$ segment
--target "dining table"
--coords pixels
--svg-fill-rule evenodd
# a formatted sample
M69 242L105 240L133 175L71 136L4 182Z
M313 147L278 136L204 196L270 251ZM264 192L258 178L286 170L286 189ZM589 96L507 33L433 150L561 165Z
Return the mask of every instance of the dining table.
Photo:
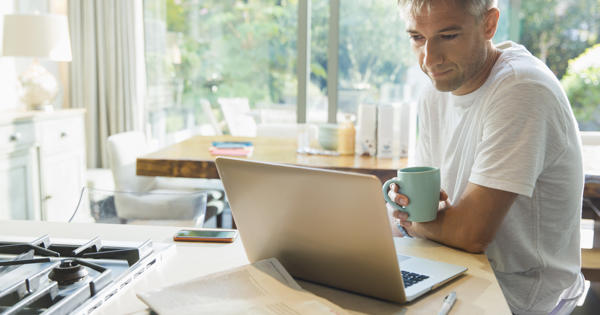
M252 146L252 152L249 156L240 158L256 161L297 165L316 168L322 168L334 170L356 172L374 175L383 181L396 176L396 170L405 167L407 163L407 158L378 158L374 156L348 155L340 155L333 152L317 151L310 153L298 153L298 149L296 139L292 138L262 137L237 137L226 135L222 136L194 136L186 140L179 142L137 158L136 167L136 175L147 176L153 176L199 178L218 179L219 177L215 162L217 155L213 155L208 149L216 142L250 142ZM325 154L314 154L319 152Z
M227 135L221 136L194 136L137 158L136 167L136 174L142 176L156 176L219 179L215 161L217 156L210 153L209 149L214 142L251 142L253 149L251 156L238 158L274 163L280 163L343 171L358 172L377 176L383 182L395 176L397 170L407 166L407 157L387 158L380 158L375 156L347 155L316 154L298 153L297 139L293 138L273 137L238 137ZM600 145L584 145L582 150L585 181L584 196L594 198L600 198Z

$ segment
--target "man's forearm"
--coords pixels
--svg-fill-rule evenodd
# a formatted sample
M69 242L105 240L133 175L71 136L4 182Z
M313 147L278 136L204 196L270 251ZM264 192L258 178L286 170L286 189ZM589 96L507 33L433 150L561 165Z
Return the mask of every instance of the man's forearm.
M469 183L462 198L457 204L439 212L435 221L421 223L412 223L416 233L432 240L471 252L478 253L483 252L487 246L493 239L503 220L513 203L517 195L513 193L489 188Z
M447 245L465 250L474 253L482 253L489 242L485 241L484 237L479 235L480 232L475 231L465 223L463 219L464 215L455 208L450 208L439 212L436 220L429 222L417 223L413 223L415 229L418 235L422 235L427 238Z

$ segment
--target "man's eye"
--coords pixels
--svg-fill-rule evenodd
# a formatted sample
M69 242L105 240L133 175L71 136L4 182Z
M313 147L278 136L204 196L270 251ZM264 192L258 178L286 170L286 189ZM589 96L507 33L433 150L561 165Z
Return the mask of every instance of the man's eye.
M441 35L441 38L446 40L450 40L455 38L459 35L457 34L448 34L444 35Z
M419 35L411 35L410 38L414 41L419 41L423 39L423 36Z

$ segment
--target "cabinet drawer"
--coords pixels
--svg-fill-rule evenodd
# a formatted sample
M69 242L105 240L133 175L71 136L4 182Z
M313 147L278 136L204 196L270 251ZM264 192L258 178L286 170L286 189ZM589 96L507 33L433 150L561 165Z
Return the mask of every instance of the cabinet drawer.
M53 151L74 148L83 148L84 138L85 137L84 133L83 120L78 118L71 118L69 119L46 121L41 124L40 144L43 151Z
M9 150L15 148L31 145L35 140L35 133L34 128L32 123L16 123L9 125L4 125L0 126L0 150Z

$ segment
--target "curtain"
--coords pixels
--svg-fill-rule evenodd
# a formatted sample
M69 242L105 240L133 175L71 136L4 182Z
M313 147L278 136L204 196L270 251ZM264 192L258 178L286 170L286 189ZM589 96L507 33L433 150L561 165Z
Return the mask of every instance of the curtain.
M143 0L101 0L69 0L69 17L73 56L71 67L71 107L82 107L86 109L86 147L88 168L109 167L106 147L106 138L112 134L133 130L144 131L145 68L143 19Z

